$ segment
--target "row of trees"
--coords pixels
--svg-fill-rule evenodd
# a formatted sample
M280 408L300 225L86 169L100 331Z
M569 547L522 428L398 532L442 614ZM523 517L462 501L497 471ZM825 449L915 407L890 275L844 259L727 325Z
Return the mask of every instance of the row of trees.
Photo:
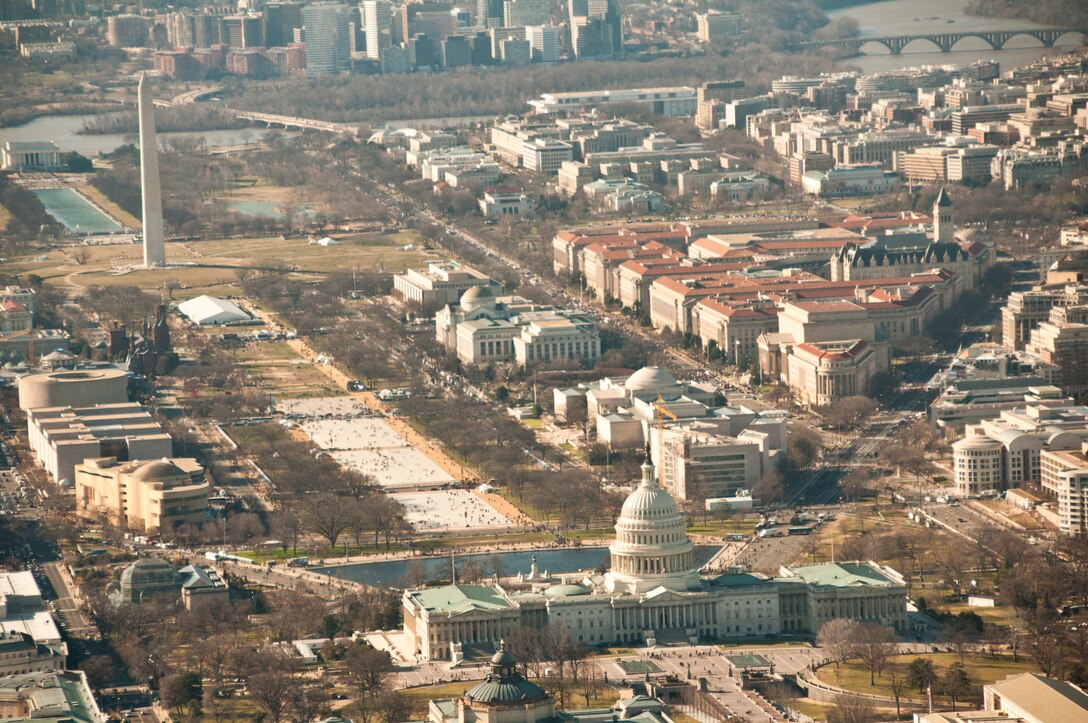
M253 640L288 641L306 637L330 638L322 653L326 660L343 660L343 680L356 699L363 721L392 721L405 719L407 711L405 700L392 691L392 665L388 653L377 651L364 644L335 645L331 638L360 629L387 628L399 624L399 598L392 591L351 592L329 601L293 590L259 592L254 598L184 610L171 599L159 596L140 605L114 606L100 595L88 607L114 656L99 655L85 659L81 665L95 687L111 686L125 680L149 683L179 718L203 716L217 721L230 719L229 699L243 686L249 699L272 721L311 720L327 712L330 683L299 675L297 659L280 647L266 643L254 645ZM227 576L234 591L239 581Z
M297 137L288 144L278 134L268 133L261 148L240 156L208 156L190 143L167 144L162 154L161 163L173 172L162 176L163 214L168 233L189 236L216 238L238 234L252 234L304 229L310 223L360 217L386 218L386 210L372 198L347 180L344 173L329 172L336 163L335 153L325 147L324 138ZM138 217L140 213L139 154L135 146L125 145L110 154L111 166L95 174L91 183L126 211ZM256 176L293 189L281 208L286 210L285 217L257 217L232 212L217 202L230 193L251 183ZM303 203L311 205L316 215L302 213Z
M301 84L288 78L258 85L238 85L230 90L239 96L235 104L242 108L346 122L384 121L392 118L417 119L456 116L493 116L524 111L524 99L545 92L585 90L587 77L593 77L593 88L618 88L647 85L696 85L708 78L745 77L754 88L769 87L771 81L804 65L812 72L831 71L834 62L821 56L801 56L750 46L725 56L710 55L682 58L666 58L644 63L587 61L550 67L490 68L487 72L360 76L324 79L316 83ZM810 3L787 0L750 2L755 17L777 26L753 37L782 49L802 34L828 22L826 16Z
M846 660L857 659L869 670L871 686L876 684L876 677L884 677L887 660L898 653L898 639L893 629L876 623L862 622L852 619L839 618L826 622L818 632L817 641L837 668ZM934 693L948 696L955 710L956 702L964 700L972 691L970 678L963 661L955 661L939 674L931 659L917 658L910 665L906 674L894 669L887 672L887 683L894 697L899 719L901 699L910 688L922 692L932 689Z

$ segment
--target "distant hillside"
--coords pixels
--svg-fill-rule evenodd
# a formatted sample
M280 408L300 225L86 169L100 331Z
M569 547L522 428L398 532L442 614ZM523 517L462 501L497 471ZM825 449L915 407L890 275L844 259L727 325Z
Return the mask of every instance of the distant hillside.
M1059 26L1088 27L1088 3L1083 0L970 0L964 8L969 15L1031 20L1035 22Z

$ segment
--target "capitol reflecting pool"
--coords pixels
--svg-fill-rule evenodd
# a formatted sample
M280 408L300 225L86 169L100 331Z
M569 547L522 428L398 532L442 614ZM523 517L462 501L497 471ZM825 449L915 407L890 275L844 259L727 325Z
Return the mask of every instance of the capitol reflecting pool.
M114 233L122 231L122 227L107 215L92 205L78 193L68 188L52 188L48 189L37 189L32 192L41 200L47 213L72 232L81 234Z
M607 547L577 548L501 552L457 557L459 565L466 560L482 563L490 573L490 558L498 558L501 564L501 575L513 576L520 572L528 574L535 554L539 570L559 574L594 568L607 562L609 554ZM420 580L434 581L440 578L444 570L448 571L450 557L442 556L328 567L313 568L315 572L366 584L405 587L411 570L414 585ZM695 546L693 555L695 567L703 567L720 548L716 546Z

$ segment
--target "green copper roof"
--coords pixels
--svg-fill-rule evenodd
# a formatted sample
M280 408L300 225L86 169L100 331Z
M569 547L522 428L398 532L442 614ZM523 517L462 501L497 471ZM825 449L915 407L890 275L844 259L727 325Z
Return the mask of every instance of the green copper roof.
M734 587L747 587L764 585L768 585L770 581L765 578L747 573L726 573L708 580L713 587L729 588Z
M542 688L533 683L519 677L512 679L506 678L494 680L490 679L480 683L468 691L466 697L472 701L495 704L500 703L511 703L519 701L537 700L542 698L546 695Z
M474 610L496 610L507 609L511 606L493 587L470 585L449 585L440 587L423 589L413 592L412 595L424 609L458 613Z
M875 586L888 586L893 583L869 563L822 563L818 564L788 568L788 570L809 584L836 587L856 587L868 585Z
M558 597L581 596L590 594L591 590L586 586L579 584L557 584L549 587L544 590L545 597Z

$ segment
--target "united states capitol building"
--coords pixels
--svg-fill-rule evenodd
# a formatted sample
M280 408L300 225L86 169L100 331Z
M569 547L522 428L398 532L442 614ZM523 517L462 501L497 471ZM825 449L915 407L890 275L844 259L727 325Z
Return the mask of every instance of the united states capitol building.
M552 577L535 570L505 582L486 585L456 585L408 590L403 595L405 639L419 659L447 659L457 663L477 651L492 650L518 627L567 626L577 640L590 645L617 643L650 645L775 636L812 637L830 619L845 618L878 622L904 633L907 629L906 590L903 579L893 570L872 562L830 563L783 568L775 578L738 571L702 576L693 562L693 544L687 537L685 520L669 493L657 485L652 464L643 464L641 484L626 500L615 526L616 538L610 546L611 568L606 574L582 573Z

